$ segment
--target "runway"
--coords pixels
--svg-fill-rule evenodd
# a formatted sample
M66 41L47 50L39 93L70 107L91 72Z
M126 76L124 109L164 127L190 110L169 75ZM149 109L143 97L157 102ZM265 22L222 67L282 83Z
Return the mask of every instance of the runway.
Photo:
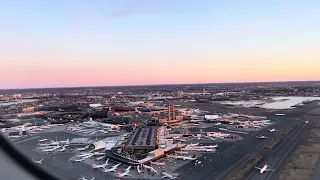
M271 120L278 123L256 132L250 132L245 138L245 139L236 143L224 143L224 146L219 147L217 151L219 153L213 156L209 162L207 157L203 162L203 166L184 168L180 168L181 174L185 173L183 179L190 180L221 180L225 179L242 164L243 164L250 155L259 153L265 155L264 161L257 164L260 167L267 163L269 168L276 170L260 175L257 169L253 168L247 172L244 179L247 180L266 180L275 179L277 173L281 168L283 164L287 161L294 150L302 135L302 133L307 129L306 125L301 121L291 120L291 118L283 117L275 117ZM267 140L257 139L257 135L263 135L272 138L272 137L282 139L281 143L273 149L261 149L266 141ZM280 132L282 131L274 132L269 132L268 129L275 128L280 130L289 125L296 125L298 128L293 129L289 134L285 135Z

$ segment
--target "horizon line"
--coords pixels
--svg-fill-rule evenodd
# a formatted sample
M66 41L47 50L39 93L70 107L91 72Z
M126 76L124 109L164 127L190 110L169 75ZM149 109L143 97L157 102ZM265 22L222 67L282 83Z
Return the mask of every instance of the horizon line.
M183 83L165 84L144 84L134 85L130 84L124 85L106 85L88 86L67 86L63 87L59 86L55 87L42 87L44 88L38 87L19 88L8 88L4 89L0 88L0 91L7 90L20 90L39 89L54 89L73 88L89 88L108 87L130 87L149 86L154 86L173 85L200 85L219 84L234 84L257 83L283 83L302 82L319 82L320 84L320 80L304 80L306 81L300 80L296 80L298 81L253 81L235 82L222 82L204 83Z

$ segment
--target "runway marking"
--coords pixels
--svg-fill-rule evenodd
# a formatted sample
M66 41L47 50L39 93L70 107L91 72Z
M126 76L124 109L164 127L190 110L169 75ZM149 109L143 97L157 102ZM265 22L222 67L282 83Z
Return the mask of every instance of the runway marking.
M25 139L14 143L16 144L27 141L38 138L41 136L36 136L26 139Z
M245 158L250 155L252 154L248 154L246 155L242 158L236 163L225 171L225 172L218 177L217 180L219 179L226 173L231 169L238 164ZM237 169L239 168L237 168L230 173L231 174ZM244 164L243 162L240 166L243 164Z
M268 180L273 173L278 167L284 159L288 154L293 147L298 143L296 141L292 146L287 152L281 160L274 169L269 175L266 180Z
M257 147L256 145L256 149L260 150L264 150L259 146L261 146L268 142L270 139L266 139L268 140L262 141Z
M284 150L290 143L292 141L293 141L296 136L299 132L300 130L301 132L301 128L302 130L305 126L306 125L302 126L294 136L292 136L290 140L284 148L279 152L277 156L281 154ZM297 130L296 128L295 132Z
M228 167L232 162L233 164L234 159L233 161L231 161L226 165L218 170L214 173L212 174L207 178L205 179L209 179L213 176L220 170L225 169L223 168ZM235 159L245 154L246 154L247 151L251 149L249 148L251 148L256 144L254 144L252 145L246 149L245 150L243 153L238 156L232 158ZM221 176L218 177L221 178Z
M270 155L268 155L265 161L263 162L265 163L261 163L258 167L261 167L261 165L266 164L267 160L268 161L270 157ZM249 177L245 180L248 180L256 171L257 170L253 171L250 175L251 176L247 176Z

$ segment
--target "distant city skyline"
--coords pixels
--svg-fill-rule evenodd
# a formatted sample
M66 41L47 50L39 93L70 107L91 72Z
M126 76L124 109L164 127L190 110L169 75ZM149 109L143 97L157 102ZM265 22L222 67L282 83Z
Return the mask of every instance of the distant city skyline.
M265 0L259 1L245 0L241 1L223 0L131 0L104 1L98 0L87 1L71 0L43 1L39 0L23 1L12 0L2 2L0 9L1 34L0 49L0 89L25 88L108 86L162 84L224 83L237 82L320 81L320 54L317 49L320 45L320 2L308 0L282 0Z

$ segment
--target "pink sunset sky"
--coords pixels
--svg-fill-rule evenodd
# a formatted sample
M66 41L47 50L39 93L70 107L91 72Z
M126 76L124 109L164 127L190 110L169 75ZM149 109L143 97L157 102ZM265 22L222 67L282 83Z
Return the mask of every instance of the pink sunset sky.
M281 3L271 0L267 3L261 2L252 4L220 1L184 1L155 1L147 4L143 0L123 5L126 1L120 0L110 5L93 2L80 2L71 0L63 1L30 3L22 2L18 5L12 1L5 2L4 6L0 7L0 20L3 24L0 31L3 36L0 42L0 89L13 88L20 88L125 85L236 82L289 81L320 80L320 55L319 51L320 43L320 18L314 18L320 16L320 3Z

